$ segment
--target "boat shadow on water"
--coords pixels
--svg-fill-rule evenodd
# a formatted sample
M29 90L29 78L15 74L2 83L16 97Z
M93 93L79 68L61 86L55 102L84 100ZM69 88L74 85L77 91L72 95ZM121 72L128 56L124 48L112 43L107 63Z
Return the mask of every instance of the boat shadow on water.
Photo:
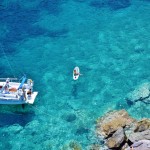
M77 98L78 94L78 85L77 84L73 84L72 89L71 95L75 98Z
M0 127L8 126L16 124L20 124L19 125L24 127L25 125L32 121L35 115L34 112L29 112L23 113L21 112L17 113L19 112L15 113L17 112L12 113L11 112L7 113L0 113Z
M80 87L81 89L81 83L77 82L78 81L74 81L77 83L73 83L72 86L71 95L75 98L73 99L78 99L80 94L79 92L81 91Z

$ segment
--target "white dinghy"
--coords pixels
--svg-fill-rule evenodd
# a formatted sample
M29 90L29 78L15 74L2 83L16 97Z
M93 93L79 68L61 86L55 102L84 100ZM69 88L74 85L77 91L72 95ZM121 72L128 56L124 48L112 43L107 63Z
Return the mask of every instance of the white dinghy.
M38 93L39 92L34 92L33 89L33 81L30 79L28 79L24 76L22 77L20 83L18 80L18 83L16 78L0 78L0 104L33 104Z
M79 67L75 67L73 71L73 78L74 80L78 80L78 79L80 75L80 71Z

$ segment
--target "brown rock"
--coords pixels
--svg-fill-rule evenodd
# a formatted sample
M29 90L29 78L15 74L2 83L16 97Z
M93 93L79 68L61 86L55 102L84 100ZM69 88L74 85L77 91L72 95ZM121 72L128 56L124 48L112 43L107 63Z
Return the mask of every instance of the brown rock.
M121 111L117 111L111 112L107 114L103 117L98 120L97 122L97 126L96 131L98 135L101 135L105 137L106 138L112 134L116 131L121 127L124 128L124 127L129 125L135 121L133 118L131 118L125 110L119 110Z

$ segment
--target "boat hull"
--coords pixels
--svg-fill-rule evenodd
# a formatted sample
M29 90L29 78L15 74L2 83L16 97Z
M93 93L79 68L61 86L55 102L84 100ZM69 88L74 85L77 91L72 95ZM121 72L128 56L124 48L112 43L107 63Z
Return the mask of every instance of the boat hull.
M7 104L11 105L24 104L33 104L38 93L39 92L33 92L31 96L29 96L31 97L27 96L26 100L17 98L18 97L14 98L16 97L10 97L6 96L8 97L4 96L0 96L0 104Z

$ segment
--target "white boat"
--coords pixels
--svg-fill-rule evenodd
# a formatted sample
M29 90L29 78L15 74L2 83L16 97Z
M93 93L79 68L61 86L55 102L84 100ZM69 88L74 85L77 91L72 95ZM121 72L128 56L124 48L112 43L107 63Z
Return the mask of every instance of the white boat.
M74 80L78 80L78 79L80 75L80 71L79 67L75 67L73 71L73 78Z
M0 104L33 104L38 93L39 92L34 92L33 89L33 81L31 79L27 79L24 75L18 83L16 78L0 78Z

